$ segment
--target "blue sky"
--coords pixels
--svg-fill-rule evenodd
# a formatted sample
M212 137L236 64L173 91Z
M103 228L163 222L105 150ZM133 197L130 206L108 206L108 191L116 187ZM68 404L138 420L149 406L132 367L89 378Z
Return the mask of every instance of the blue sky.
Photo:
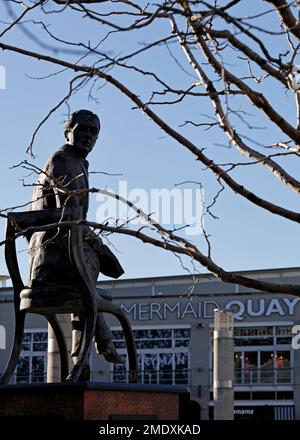
M132 108L132 103L109 85L104 85L99 81L100 88L95 92L99 103L88 100L87 89L83 89L70 100L71 111L88 107L100 116L102 128L98 143L89 158L90 170L121 174L121 176L92 175L90 185L97 187L110 187L117 191L119 180L126 180L129 189L141 188L150 193L151 189L173 189L175 184L187 181L198 181L203 185L205 201L208 206L219 188L213 175L196 162L193 156L172 139L166 137L164 133L138 110ZM47 122L38 133L34 147L35 159L31 158L25 153L35 127L68 90L68 82L74 75L68 72L42 80L29 77L41 77L57 71L57 67L2 50L0 54L0 65L5 67L7 80L6 89L0 91L2 153L0 164L1 188L1 208L20 205L29 201L31 197L31 188L22 186L22 180L28 173L24 170L10 168L25 158L41 168L49 155L64 143L63 126L67 111L66 106L59 109ZM212 252L215 262L229 270L238 270L299 266L299 233L297 225L267 213L226 189L214 209L219 221L206 216L205 227L211 236ZM208 155L220 162L228 162L239 157L234 150L217 145L228 143L223 133L215 129L204 131L189 126L178 128L181 123L188 119L205 122L204 113L214 115L210 103L204 99L194 100L187 98L183 103L177 106L155 108L172 126L191 139L199 146L205 147ZM124 278L182 274L186 272L176 257L170 253L139 242L133 238L127 238L119 235L111 238L112 245L125 270ZM240 167L232 175L258 194L298 212L299 199L260 167ZM48 15L45 19L52 31L68 39L97 42L107 30L66 13L61 15ZM191 83L191 77L179 68L165 48L162 47L137 58L138 67L159 71L162 78L175 86L186 87ZM102 50L113 54L124 53L169 32L169 26L161 23L151 29L124 35L114 34L103 45ZM295 124L295 107L293 93L276 85L269 79L263 83L264 92L275 107L283 112L286 118ZM147 78L139 78L130 70L114 69L111 73L134 89L135 93L144 97L150 96L153 89L153 82ZM260 142L267 144L283 138L274 128L262 130L248 130L236 119L236 126ZM3 42L38 51L42 49L17 29L7 33ZM269 127L269 123L263 116L256 113L247 101L240 101L238 97L232 105L253 113L253 125ZM299 158L282 160L295 177L299 177ZM179 49L172 46L173 53L188 72L194 74ZM95 197L91 197L89 220L95 220L99 204ZM19 245L22 273L26 276L26 260L25 243ZM38 25L27 24L42 41L50 43ZM0 274L6 273L3 247L0 253ZM201 249L205 249L203 236L190 237ZM198 186L187 182L183 187L195 190ZM3 220L0 224L1 237L5 233ZM26 183L32 182L34 177L26 177ZM37 11L33 16L36 20L41 18ZM281 47L277 39L273 46ZM242 74L238 67L232 66L236 71ZM204 272L203 268L197 266L197 270ZM5 26L0 23L0 31ZM68 55L69 60L76 59Z

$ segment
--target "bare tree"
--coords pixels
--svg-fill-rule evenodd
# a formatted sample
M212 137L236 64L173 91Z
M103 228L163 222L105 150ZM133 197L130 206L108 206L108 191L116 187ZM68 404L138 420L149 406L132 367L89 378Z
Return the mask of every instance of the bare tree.
M28 1L6 0L5 5L11 20L3 26L0 36L0 48L27 57L43 61L58 68L57 75L67 70L71 76L67 96L60 97L56 106L49 110L35 131L27 152L33 155L33 143L41 125L80 88L85 87L91 99L97 100L98 88L105 83L116 89L130 100L135 109L139 109L167 135L172 138L196 159L201 167L214 174L220 187L211 204L206 205L206 215L213 215L213 208L225 187L259 208L286 221L300 223L300 212L253 191L239 180L238 170L259 167L298 196L300 192L300 181L291 172L299 158L300 148L300 100L297 91L297 78L293 77L300 44L300 4L298 0L254 0L251 4L255 13L247 12L247 0L168 0L146 1L112 0L53 0ZM176 231L166 229L128 201L122 200L135 210L136 215L147 219L149 225L140 229L130 227L130 223L112 226L106 220L102 224L88 223L95 229L129 235L180 255L186 255L224 281L274 293L290 293L300 297L300 286L264 282L226 271L213 260L208 234L204 231L206 250L201 249ZM55 31L55 23L62 14L71 26L83 19L89 22L91 32L84 41L69 40L66 35ZM208 131L219 140L224 135L223 145L230 147L232 160L222 163L218 156L218 149L206 148L201 141L203 132ZM107 50L108 42L117 38L128 39L127 53L113 53ZM11 33L17 26L33 44L29 46L15 46ZM180 109L182 120L179 126L173 127L167 110L175 107ZM190 118L190 106L208 109L204 115L200 112ZM151 63L152 58L160 59L161 63ZM92 192L101 191L93 187Z

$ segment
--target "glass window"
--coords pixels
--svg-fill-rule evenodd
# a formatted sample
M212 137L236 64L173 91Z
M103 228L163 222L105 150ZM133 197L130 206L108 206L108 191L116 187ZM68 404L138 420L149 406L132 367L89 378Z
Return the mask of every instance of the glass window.
M156 384L157 382L158 376L157 367L158 363L157 354L155 353L152 353L148 354L144 354L143 356L144 376L144 381L142 382L149 384Z
M242 367L242 353L240 352L236 352L234 355L234 368L237 369L243 368Z
M277 351L276 354L276 368L280 369L281 368L290 368L290 352L288 351Z
M185 328L173 329L167 328L143 329L134 330L134 335L138 352L140 381L141 383L154 384L189 384L189 356L190 348L191 328ZM128 366L126 346L122 330L113 331L113 337L117 348L121 349L120 354L124 354ZM113 382L120 382L125 381L126 377L126 366L121 367L115 364L113 367Z
M235 352L234 357L234 368L235 382L236 384L240 384L243 383L242 361L242 352Z
M126 355L122 354L120 354L121 358L122 358L123 362L122 364L114 364L113 375L113 381L119 383L123 382L127 382L126 377Z
M251 352L245 352L244 355L244 382L250 384L257 383L257 375L258 357L258 353L255 351Z
M235 364L235 384L271 385L278 383L292 383L293 379L293 365L291 365L291 349L286 346L291 344L292 333L291 332L292 326L283 325L279 326L237 327L234 330L234 341L236 349L234 360ZM275 350L284 344L283 350Z
M237 337L244 337L248 338L259 337L268 337L273 336L273 327L236 327L234 330L234 336Z
M173 382L173 354L171 353L160 353L159 358L159 375L160 381L159 379L160 384L172 384Z
M188 384L188 376L189 372L188 367L188 353L175 353L175 383L178 384Z
M30 351L31 349L31 333L25 333L23 336L23 338L21 350L24 351Z
M252 395L252 399L255 400L274 400L276 397L276 395L274 391L259 391L257 392L253 392Z
M258 354L256 351L246 352L244 354L244 368L247 369L253 368L257 368L258 364Z
M47 340L48 336L46 332L36 332L38 333L33 333L33 351L47 351Z
M136 346L139 349L144 349L167 348L172 348L172 329L147 329L143 330L133 330ZM126 345L124 335L122 331L112 331L113 335L114 341L116 348L122 349L126 349Z
M277 326L275 327L276 331L276 336L287 336L291 335L292 327L290 326Z
M174 329L174 337L177 338L190 338L191 333L190 329Z
M275 383L275 379L274 360L274 352L272 351L264 351L260 352L260 379L261 383L268 384Z
M46 370L46 357L44 356L33 356L32 359L31 380L33 382L44 382L45 377L44 377Z
M291 381L291 374L292 372L290 366L290 352L288 351L277 351L276 353L276 357L275 361L276 363L276 367L277 383L290 383Z
M120 340L122 341L116 340L114 340L114 344L117 350L118 349L126 349L126 344L125 340Z
M24 357L20 357L17 367L16 380L17 383L29 383L30 371L30 360L29 356L22 356Z
M266 369L273 369L274 367L274 352L272 351L263 351L261 352L260 353L260 364L261 368Z
M277 397L276 395L277 400L292 400L294 399L294 395L293 391L277 391Z
M170 339L171 340L165 339L167 340L162 339L152 340L142 339L140 340L136 340L136 347L140 349L147 349L152 348L150 349L161 348L171 348L172 346L172 340Z
M278 345L281 344L291 344L292 335L291 332L292 328L291 326L287 327L282 327L284 326L278 327L280 326L276 327L276 342Z
M126 349L126 344L124 336L123 331L115 330L113 331L112 332L113 338L115 347L118 349Z
M175 347L189 347L190 345L190 340L188 339L184 340L175 340Z
M265 345L273 345L274 343L273 331L273 327L258 327L256 328L252 327L238 328L240 327L234 329L234 342L236 346L242 346Z
M20 357L16 368L15 375L16 383L23 383L44 382L46 381L47 363L47 343L48 335L47 331L25 331L23 338Z

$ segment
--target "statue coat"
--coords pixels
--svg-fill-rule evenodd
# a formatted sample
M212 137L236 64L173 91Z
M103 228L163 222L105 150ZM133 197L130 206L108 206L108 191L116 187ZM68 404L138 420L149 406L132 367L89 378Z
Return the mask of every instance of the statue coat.
M83 213L83 220L87 218L89 202L89 193L86 191L70 197L63 188L72 191L85 190L89 189L88 168L88 161L77 155L74 147L66 144L52 155L47 162L37 181L30 210L42 210L66 206L72 208L82 207ZM66 235L62 236L60 231L51 231L35 232L29 239L29 257L30 263L29 286L39 285L67 284L74 284L74 274L68 251ZM96 283L100 271L107 276L118 278L124 272L118 260L110 250L91 230L88 226L82 226L83 240L86 262L92 279Z

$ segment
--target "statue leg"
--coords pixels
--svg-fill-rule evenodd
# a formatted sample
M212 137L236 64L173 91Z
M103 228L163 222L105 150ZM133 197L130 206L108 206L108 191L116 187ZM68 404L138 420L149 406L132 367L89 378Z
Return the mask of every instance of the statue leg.
M85 322L85 318L84 314L71 314L72 332L72 346L71 355L74 365L76 365L78 361L78 356L80 352L83 340L84 328ZM96 283L99 272L99 265L96 260L93 256L91 249L85 241L83 241L84 252L88 271L94 282L96 286ZM88 381L90 378L90 366L88 360L87 360L82 373L79 380L83 380Z
M102 313L98 312L97 317L95 335L95 345L97 353L104 356L105 360L112 363L123 363L123 359L119 355L112 340L112 334L110 330L105 321L104 317ZM82 343L83 336L84 322L84 315L76 315L72 314L72 347L71 356L74 364L76 364ZM79 380L89 380L90 374L90 368L88 363L86 363L82 374Z
M97 317L95 335L95 342L96 350L98 354L102 354L107 361L113 363L123 363L122 359L119 355L112 340L112 334L110 330L105 321L104 317L102 313L98 312Z
M103 355L106 361L114 363L123 363L122 358L118 354L114 344L112 341L112 334L104 319L103 313L99 312L98 311L97 316L95 332L95 344L97 353ZM92 248L88 242L85 239L83 243L86 261L87 266L91 277L96 287L98 277L101 270L98 254Z

